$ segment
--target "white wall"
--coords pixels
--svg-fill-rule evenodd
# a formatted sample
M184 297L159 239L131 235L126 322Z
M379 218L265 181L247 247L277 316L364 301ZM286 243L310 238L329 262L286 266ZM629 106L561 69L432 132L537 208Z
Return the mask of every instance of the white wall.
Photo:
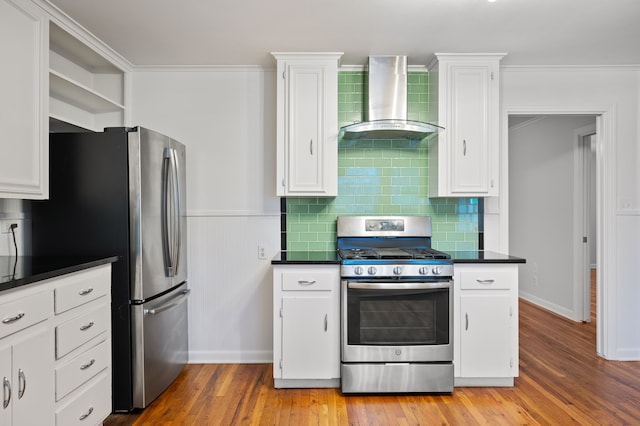
M639 127L640 73L637 67L600 68L596 67L542 68L506 67L501 70L501 120L503 128L501 135L501 193L499 201L490 206L486 232L495 235L485 239L491 243L490 248L502 251L509 251L508 232L508 184L505 180L508 173L508 163L504 161L508 148L508 135L505 129L506 116L513 111L527 113L564 112L572 110L584 113L603 111L603 137L604 142L598 146L599 156L598 174L602 180L598 216L602 218L602 228L598 236L602 249L601 257L605 260L599 267L599 277L603 278L599 284L598 345L602 355L610 359L640 359L640 334L637 330L640 323L640 312L637 308L640 295L637 267L638 242L640 238L640 174Z
M189 274L189 285L192 291L189 303L190 341L190 362L270 362L272 351L272 284L270 259L280 248L279 199L275 197L275 73L258 68L168 68L136 70L132 75L131 124L152 128L181 141L187 145L187 194ZM266 247L267 259L258 259L258 244Z
M25 204L22 200L16 199L0 199L0 224L3 226L8 223L15 223L19 225L15 232L17 249L19 256L31 253L31 248L24 245L31 240L31 225L25 214ZM3 233L4 229L0 229L0 256L15 256L15 249L13 237L12 233ZM9 258L7 261L11 261Z
M574 256L574 153L577 148L574 131L589 124L595 125L595 117L571 116L538 116L526 122L509 128L509 249L511 254L526 258L527 263L519 267L519 288L521 297L569 318L575 318L574 293L574 270L572 263Z

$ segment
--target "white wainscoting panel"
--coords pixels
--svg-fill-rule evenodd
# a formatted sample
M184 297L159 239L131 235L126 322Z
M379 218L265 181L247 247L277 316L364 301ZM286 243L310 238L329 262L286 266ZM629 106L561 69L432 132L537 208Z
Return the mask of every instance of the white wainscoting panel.
M267 216L206 216L188 217L189 257L189 286L192 290L189 301L189 363L253 363L272 362L272 277L270 260L279 251L280 237L280 215ZM258 259L258 245L264 245L267 256L263 259Z

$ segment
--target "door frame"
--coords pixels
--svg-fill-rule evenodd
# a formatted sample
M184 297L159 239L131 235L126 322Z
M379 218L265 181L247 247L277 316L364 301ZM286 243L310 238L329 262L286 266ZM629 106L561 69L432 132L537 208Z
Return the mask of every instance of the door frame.
M500 149L500 194L498 199L490 202L490 208L485 210L485 234L493 233L496 237L491 241L498 246L485 248L509 253L509 204L508 200L509 188L508 175L509 171L508 156L508 116L516 115L596 115L596 137L597 213L597 257L596 314L597 354L607 359L615 355L617 347L615 305L617 286L615 265L616 253L615 237L616 233L616 197L615 193L616 149L616 137L615 133L616 105L594 106L550 106L504 105L501 110Z
M591 159L591 146L585 146L585 138L590 135L597 135L595 125L589 125L574 130L574 175L573 208L574 225L573 232L573 275L574 279L573 288L573 320L587 322L591 321L590 300L590 272L589 249L595 236L590 235L591 204L590 181L591 174L596 172L587 161Z

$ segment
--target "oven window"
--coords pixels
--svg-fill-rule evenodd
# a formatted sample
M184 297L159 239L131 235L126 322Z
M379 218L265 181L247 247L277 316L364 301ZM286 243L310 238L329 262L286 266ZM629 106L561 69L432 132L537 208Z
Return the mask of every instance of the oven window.
M449 343L449 289L421 290L377 290L347 289L347 332L348 344L353 345L440 345Z

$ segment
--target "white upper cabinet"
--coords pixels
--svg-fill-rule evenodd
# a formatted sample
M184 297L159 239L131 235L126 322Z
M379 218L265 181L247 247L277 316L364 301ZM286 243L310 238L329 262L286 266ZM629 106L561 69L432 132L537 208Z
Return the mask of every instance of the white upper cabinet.
M47 106L48 82L46 76L48 52L47 46L48 34L48 20L43 11L28 1L16 0L0 0L0 55L3 59L0 69L0 127L2 134L0 141L0 198L42 199L48 197L48 137Z
M60 126L63 131L66 124L94 131L102 131L105 127L124 126L125 118L125 72L83 42L52 22L50 26L49 79L50 92L49 107L52 128Z
M277 61L277 196L308 196L329 197L337 195L337 144L338 126L337 113L338 63L342 53L272 53Z
M499 63L504 54L444 54L436 53L437 58L430 70L430 92L437 96L437 106L433 106L431 120L444 128L430 144L429 162L430 170L430 195L441 197L463 197L498 196L499 148Z

